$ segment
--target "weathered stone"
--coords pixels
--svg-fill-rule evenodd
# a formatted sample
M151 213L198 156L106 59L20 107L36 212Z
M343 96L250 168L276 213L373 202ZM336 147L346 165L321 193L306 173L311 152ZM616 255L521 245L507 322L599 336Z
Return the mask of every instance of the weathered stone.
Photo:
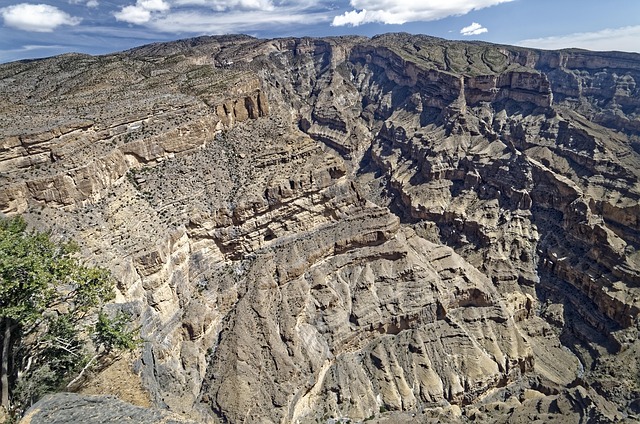
M640 309L640 157L638 152L640 56L629 53L545 52L513 47L454 42L403 33L374 37L262 40L242 36L210 37L153 45L104 57L70 56L0 66L0 87L15 103L0 119L0 209L7 214L24 213L31 224L80 241L85 255L111 269L118 281L118 300L139 311L143 347L135 364L153 404L201 422L314 422L342 418L380 422L513 422L635 419L639 382L637 326ZM46 90L44 86L72 78L83 82L73 89ZM31 108L29 125L19 118Z
M71 393L60 393L46 396L30 408L20 422L24 424L72 424L79 423L96 424L121 423L144 424L148 423L187 424L195 422L185 418L180 417L167 411L157 409L138 407L109 396L95 396L79 395Z

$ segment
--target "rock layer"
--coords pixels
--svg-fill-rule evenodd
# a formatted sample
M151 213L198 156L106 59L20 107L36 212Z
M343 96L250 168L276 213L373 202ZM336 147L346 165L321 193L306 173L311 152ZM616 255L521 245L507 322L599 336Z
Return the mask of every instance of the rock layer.
M140 407L125 403L113 397L105 396L84 396L68 393L62 394L48 395L37 403L27 411L21 422L25 424L72 424L80 422L88 424L107 424L116 422L138 424L164 423L169 424L193 424L194 422L180 418L164 411Z
M421 36L392 34L371 38L257 40L250 37L207 37L154 45L103 57L72 55L0 66L3 116L0 145L0 209L7 214L24 213L32 226L53 227L56 236L77 238L85 254L112 270L118 281L118 304L138 319L145 344L135 364L155 405L203 422L315 422L337 418L410 421L418 415L427 420L513 422L588 417L602 421L636 419L640 384L637 366L621 377L615 370L638 352L637 330L640 307L638 93L640 55L575 51L548 52L486 44L452 42Z

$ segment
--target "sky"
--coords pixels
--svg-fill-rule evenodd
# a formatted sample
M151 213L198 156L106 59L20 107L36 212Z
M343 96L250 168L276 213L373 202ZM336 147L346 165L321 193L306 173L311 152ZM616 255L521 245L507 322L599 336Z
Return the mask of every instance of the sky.
M167 41L196 36L240 33L262 38L297 36L325 36L355 34L369 36L390 32L420 33L448 39L484 41L548 49L571 48L640 52L640 0L236 0L0 0L0 63L24 59L44 57L70 52L105 54L159 41Z

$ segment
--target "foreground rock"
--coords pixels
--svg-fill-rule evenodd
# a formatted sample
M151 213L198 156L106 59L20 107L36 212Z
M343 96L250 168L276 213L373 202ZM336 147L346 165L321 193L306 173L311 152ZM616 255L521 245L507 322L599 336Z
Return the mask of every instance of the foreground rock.
M143 424L161 423L172 424L193 424L193 421L182 419L167 412L154 409L138 407L108 396L85 396L69 393L61 393L46 396L29 409L20 422L24 424L74 424L78 423L95 424L107 424L120 423Z
M56 235L79 239L86 253L114 272L119 282L118 306L136 317L146 343L135 362L154 405L202 422L326 422L343 419L406 422L417 419L448 422L561 422L637 420L640 394L638 315L640 308L640 103L640 55L575 51L549 52L397 34L368 38L258 40L248 37L208 37L148 46L103 58L74 55L0 66L0 87L6 92L0 155L0 208L6 213L24 213L34 226L53 227Z

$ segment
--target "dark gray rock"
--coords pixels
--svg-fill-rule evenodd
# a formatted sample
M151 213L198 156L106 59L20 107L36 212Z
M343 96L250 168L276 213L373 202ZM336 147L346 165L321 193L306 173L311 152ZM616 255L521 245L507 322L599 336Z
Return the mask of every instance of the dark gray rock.
M170 413L161 410L141 407L130 404L111 396L89 396L70 393L58 393L46 396L29 409L21 421L22 424L72 424L83 423L87 424L128 423L134 423L138 424L147 423L186 424L194 422L173 417Z

